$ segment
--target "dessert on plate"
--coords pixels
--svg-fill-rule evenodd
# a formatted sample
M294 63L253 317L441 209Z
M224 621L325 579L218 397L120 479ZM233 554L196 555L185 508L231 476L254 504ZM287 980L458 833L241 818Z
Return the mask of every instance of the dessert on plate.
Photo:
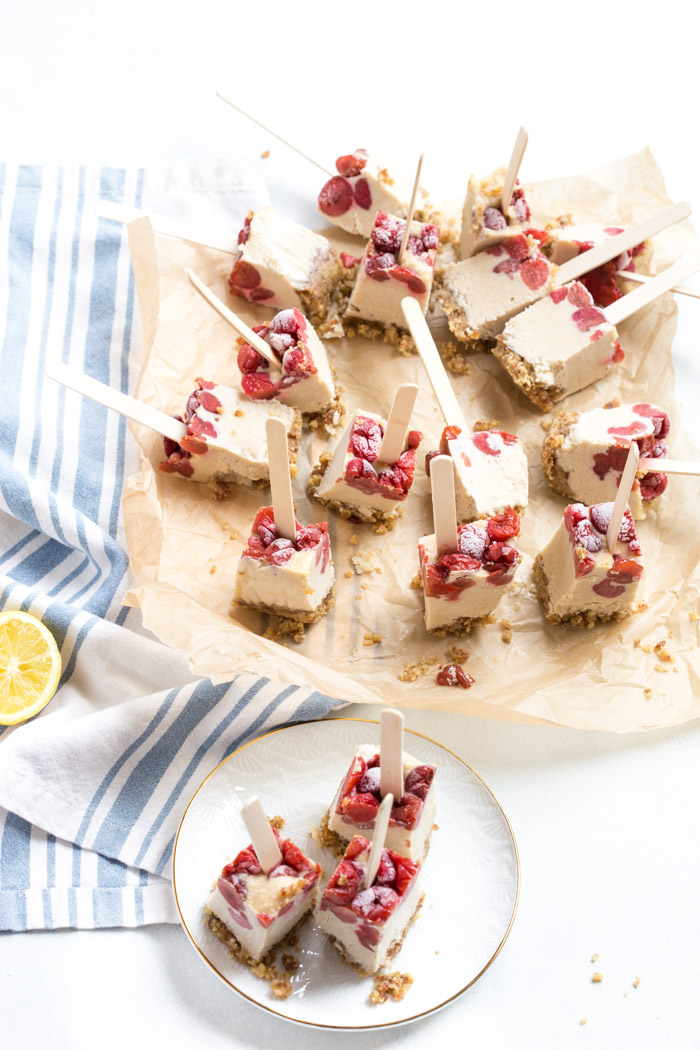
M508 322L492 351L524 395L543 411L550 410L557 401L607 375L624 357L615 325L610 323L602 310L595 306L590 292L581 282L575 281L555 289Z
M346 311L345 320L359 319L390 328L405 329L405 321L400 306L401 300L409 294L419 302L424 315L427 309L432 285L439 238L438 228L432 224L412 221L403 260L399 260L400 248L405 229L405 220L381 210L376 216L367 246L359 266L355 283Z
M268 206L248 214L238 237L238 252L228 281L231 294L274 309L291 307L303 312L314 324L324 322L328 315L332 296L342 277L342 267L336 252L325 238L285 218Z
M419 881L421 864L384 847L377 877L370 887L364 887L364 880L371 844L367 837L358 835L351 839L343 857L328 883L315 914L316 922L349 964L364 975L371 975L400 951L408 928L415 919L423 899Z
M359 833L371 841L381 798L380 786L381 746L363 743L356 748L348 771L340 784L323 824L327 834L327 842L336 849ZM403 796L394 801L385 842L387 848L413 860L423 860L428 850L436 813L434 778L437 766L424 763L403 751Z
M387 421L375 414L364 410L357 410L350 421L333 454L324 453L310 476L309 488L320 502L339 512L341 516L364 522L395 521L413 484L417 451L422 435L419 431L408 431L401 454L395 463L384 463L379 458Z
M519 181L516 181L510 204L504 214L502 207L503 184L506 176L506 167L501 167L486 178L478 180L472 175L469 180L463 211L460 241L460 259L467 259L485 249L499 244L508 236L520 232L530 222L530 209Z
M464 434L459 426L446 426L442 433L439 452L428 453L426 457L426 472L430 473L430 461L436 454L451 455L454 467L457 522L461 523L493 517L512 506L519 513L523 513L528 501L528 463L522 444L516 436L501 430L478 431L472 435Z
M301 430L301 417L295 409L275 401L259 402L250 400L234 389L203 379L197 379L197 387L189 397L183 415L176 417L187 425L187 435L178 443L164 436L163 443L166 459L160 463L160 470L206 484L212 488L216 497L221 498L231 494L235 485L264 485L269 479L267 441L265 428L267 419L273 416L282 420L287 430L289 455L295 473Z
M634 520L645 518L648 506L664 492L668 478L663 472L663 460L668 454L666 439L670 429L670 418L661 408L646 401L633 404L612 405L583 412L563 411L554 417L543 444L542 462L545 475L551 487L567 499L590 505L615 500L631 441L638 445L640 456L659 460L659 471L650 471L637 476L630 495L629 504Z
M442 276L442 283L437 292L437 300L445 312L450 329L458 339L471 345L476 349L484 349L484 344L499 335L510 318L548 293L554 285L556 270L543 253L541 247L548 237L544 231L528 229L521 233L508 235L499 243L471 257L445 267Z
M242 375L241 386L246 395L255 400L266 400L272 398L296 408L306 417L321 417L330 424L337 424L341 417L333 376L325 347L304 315L294 307L279 311L269 322L253 327L253 331L267 342L279 362L280 374L274 374L267 360L242 338L238 339L237 363Z
M543 248L554 264L560 265L616 235L623 232L627 227L619 225L606 225L602 223L588 222L548 228L549 239ZM636 266L635 259L646 249L646 243L642 242L609 261L583 275L580 279L590 292L596 306L604 307L619 299L624 292L624 279L618 275L618 271L635 272Z
M412 188L411 178L405 174L387 165L375 154L363 149L357 149L351 154L339 157L336 161L337 175L330 178L321 189L318 200L319 211L331 222L350 233L368 238L373 229L375 217L378 211L389 212L403 218L407 217Z
M621 619L630 614L641 581L643 570L640 545L637 538L634 521L628 507L623 516L614 555L608 550L606 536L614 503L607 502L588 507L580 503L567 505L562 519L551 539L535 560L534 570L537 594L544 607L547 619L554 623L566 621L574 625L592 626L598 621Z
M294 541L279 536L275 523L273 507L263 507L257 512L250 536L240 558L237 571L234 598L235 604L306 623L314 623L329 611L334 601L334 574L327 522L302 527L297 521Z
M270 949L290 932L315 903L322 866L306 857L290 839L283 840L275 828L275 837L282 855L281 862L266 874L262 868L254 847L250 845L241 851L231 863L225 865L207 901L208 923L213 932L223 940L228 940L226 930L232 934L250 960L257 961L263 958Z
M424 617L426 630L439 635L447 633L464 634L490 614L513 583L521 557L511 540L520 533L519 515L510 507L497 517L457 526L457 549L439 553L435 534L424 536L418 541L419 564L424 594Z

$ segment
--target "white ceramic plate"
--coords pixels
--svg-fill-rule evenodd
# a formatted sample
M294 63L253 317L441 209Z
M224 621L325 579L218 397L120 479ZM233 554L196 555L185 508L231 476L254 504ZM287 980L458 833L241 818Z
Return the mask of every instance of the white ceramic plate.
M407 730L404 748L421 761L440 764L436 777L438 824L422 876L426 902L389 969L413 974L414 980L403 1001L375 1005L368 1001L373 979L360 977L342 962L336 950L310 920L303 924L299 934L301 966L292 976L293 992L287 1000L274 999L268 983L252 976L247 968L235 960L205 924L204 904L212 884L222 868L249 841L239 813L242 802L251 794L259 795L267 814L286 818L285 834L324 866L326 879L337 864L330 851L319 848L309 835L310 827L318 824L348 766L356 744L379 741L379 723L366 720L332 719L295 725L257 738L226 759L201 785L184 814L176 839L173 863L175 895L183 925L197 952L222 980L243 997L274 1014L302 1024L335 1029L379 1028L409 1022L443 1007L473 984L500 952L514 921L519 891L519 863L516 843L508 819L488 787L466 763L431 739Z

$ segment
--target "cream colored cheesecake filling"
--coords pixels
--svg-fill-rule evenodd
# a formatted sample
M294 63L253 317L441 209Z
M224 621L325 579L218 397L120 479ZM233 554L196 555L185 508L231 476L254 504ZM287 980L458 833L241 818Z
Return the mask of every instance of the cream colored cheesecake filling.
M450 571L443 581L444 585L458 588L455 595L428 596L427 570L429 565L435 565L438 560L436 537L432 534L420 538L418 542L419 561L424 593L424 622L428 631L448 626L463 618L470 619L479 619L491 613L513 584L517 563L514 567L507 584L497 585L488 582L489 573L482 565L479 569ZM486 527L486 521L474 523Z
M281 418L289 434L297 417L293 409L276 401L252 401L234 389L216 384L209 392L220 401L221 412L212 412L199 405L196 415L215 429L216 436L206 436L207 452L200 454L192 454L190 461L193 468L192 480L205 482L219 474L234 473L251 482L268 478L269 472L265 425L269 417Z
M460 258L466 259L488 247L500 244L505 237L522 231L523 227L517 215L515 208L511 203L504 214L501 207L503 184L506 174L506 167L501 167L489 176L481 180L470 176L463 209L460 242ZM490 229L485 223L485 212L487 208L497 208L507 223L502 229Z
M589 222L549 229L550 238L547 247L550 258L555 264L560 265L579 255L584 244L587 248L593 247L624 231L628 227Z
M469 339L483 339L494 338L501 333L509 319L549 293L553 286L556 270L541 254L538 240L527 235L528 256L521 260L513 259L504 245L511 233L502 243L445 268L443 272L443 288L438 294L438 300L448 311L448 323L457 336L463 339L465 330ZM456 309L458 316L451 315Z
M604 473L600 466L596 469L596 456L603 460L611 446L617 445L616 436L610 431L618 431L619 442L628 445L629 441L654 436L654 422L652 418L635 413L633 405L624 405L608 409L600 408L579 414L575 422L570 425L556 453L556 465L567 474L567 483L575 498L588 505L615 500L621 474L621 470L609 469ZM635 519L645 517L646 509L637 479L630 494L629 505ZM658 470L663 471L663 459L658 459Z
M355 176L337 176L345 179L352 190L352 202L346 211L338 215L329 214L320 209L325 219L352 234L368 238L372 232L375 216L378 210L389 212L402 218L407 216L412 187L412 178L394 165L388 165L383 158L371 151L362 151L366 159L365 165Z
M604 312L595 306L589 293L579 282L573 282L535 303L508 322L499 341L504 348L519 357L529 365L539 386L547 388L553 400L557 400L596 381L609 373L615 365L618 355L617 346L618 330L606 320ZM571 301L572 289L575 301Z
M324 571L323 564L323 542L315 548L294 551L289 560L279 565L270 564L264 557L258 558L242 555L237 570L234 601L251 605L309 612L317 609L332 587L334 580L334 570L330 557Z
M505 510L507 506L524 508L528 501L528 462L521 443L510 435L505 440L498 431L486 431L472 436L463 434L447 443L455 468L455 487L457 518L459 523L473 521L478 518L489 518Z

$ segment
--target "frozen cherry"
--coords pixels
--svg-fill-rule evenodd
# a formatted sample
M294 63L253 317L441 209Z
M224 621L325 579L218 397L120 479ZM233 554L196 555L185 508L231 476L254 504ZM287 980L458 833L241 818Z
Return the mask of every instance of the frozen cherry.
M441 668L437 676L437 684L445 686L457 686L468 689L474 681L473 677L467 674L459 664L450 664Z
M488 534L491 539L501 541L509 539L519 534L520 528L520 522L518 514L512 507L508 507L505 511L489 519L486 526Z
M372 202L372 198L369 184L366 179L362 178L356 182L354 189L354 199L356 204L364 210L369 210Z
M367 161L367 156L362 151L358 151L354 154L339 156L336 161L336 168L340 175L349 178L357 175L365 168Z
M373 767L367 769L357 786L358 793L362 794L379 792L380 788L380 767Z
M234 265L230 279L230 283L232 291L235 289L250 290L255 288L261 284L261 277L259 271L249 263L240 259Z
M538 257L534 259L528 259L523 262L520 272L523 281L529 289L534 291L542 287L549 277L549 266L546 260L542 257Z
M500 209L491 206L485 209L483 215L484 226L488 229L493 230L498 230L507 228L507 222Z
M345 214L353 204L353 187L343 176L334 176L321 189L318 200L319 210L328 216L335 217Z

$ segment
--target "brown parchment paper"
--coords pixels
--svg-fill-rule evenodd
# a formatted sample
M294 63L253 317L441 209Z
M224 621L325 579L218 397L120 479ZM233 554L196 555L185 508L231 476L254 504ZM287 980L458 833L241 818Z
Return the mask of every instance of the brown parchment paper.
M269 501L269 490L238 490L235 498L217 503L206 488L157 471L161 450L157 436L133 427L143 453L141 472L127 481L124 497L125 528L134 579L125 601L141 606L145 627L188 656L194 673L224 682L242 669L267 674L286 682L306 685L346 700L449 710L507 720L553 723L576 728L631 731L675 724L700 716L700 654L695 614L700 590L700 525L697 518L699 479L672 477L666 494L638 527L644 557L646 609L623 622L583 629L547 625L534 594L531 563L559 521L565 502L549 490L540 468L543 417L519 394L490 354L471 354L469 375L451 378L468 420L493 420L521 437L529 458L531 494L519 546L525 556L515 588L496 609L496 622L455 641L470 651L467 669L476 681L470 690L437 686L434 675L455 640L434 639L423 630L421 591L410 587L417 570L417 538L432 530L431 506L422 453L437 446L443 423L419 358L403 358L388 345L356 339L327 341L347 410L359 407L386 414L397 383L415 381L421 387L413 424L424 432L416 480L397 528L383 536L339 518L305 496L305 481L320 452L337 442L323 431L304 435L294 487L300 521L328 520L337 578L335 608L328 617L308 629L302 645L281 645L263 637L267 618L230 608L237 560L258 507ZM136 395L172 413L181 411L196 375L238 386L233 332L193 291L184 272L190 266L225 301L231 257L171 239L154 237L148 220L140 219L128 230L144 325L145 357ZM671 455L697 457L675 397L671 346L676 326L676 308L670 294L620 327L626 358L616 373L558 406L585 410L619 396L623 401L653 399L672 416ZM669 203L659 169L647 150L591 174L533 186L528 193L535 221L570 213L574 218L633 224ZM648 268L655 273L696 243L691 227L685 223L655 238ZM369 550L377 552L382 572L354 573L350 558ZM359 254L357 241L333 230L325 231L337 246ZM271 315L236 300L235 309L251 323ZM413 681L399 680L406 665L426 664L438 661ZM443 317L430 318L439 345L449 336ZM674 662L661 660L652 647L663 640ZM502 620L512 624L512 640L504 642ZM381 636L380 644L363 645L367 633Z

